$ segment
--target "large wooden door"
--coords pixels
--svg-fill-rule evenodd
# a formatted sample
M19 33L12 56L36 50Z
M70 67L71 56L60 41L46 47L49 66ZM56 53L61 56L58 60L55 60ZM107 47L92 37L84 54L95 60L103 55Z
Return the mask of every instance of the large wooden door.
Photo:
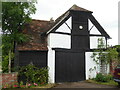
M78 81L85 80L85 59L84 52L75 52L65 51L67 52L63 51L65 52L61 51L56 51L55 60L56 58L55 63L55 82L74 82Z

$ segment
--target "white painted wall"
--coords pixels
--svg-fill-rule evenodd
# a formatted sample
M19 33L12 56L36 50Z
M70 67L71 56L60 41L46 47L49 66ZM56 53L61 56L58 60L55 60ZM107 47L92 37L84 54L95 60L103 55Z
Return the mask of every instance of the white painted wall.
M69 35L58 34L54 33L50 33L49 36L50 40L49 38L49 46L52 48L63 48L70 49L71 47L71 36Z
M55 83L55 50L52 50L51 46L50 48L50 36L49 34L47 38L48 44L48 59L46 60L48 60L47 64L48 62L49 74L48 72L49 76L48 83Z
M57 34L57 33L51 33L49 34L49 45L51 48L66 48L66 49L70 49L71 48L71 36L70 35L65 35L65 34ZM71 17L66 21L67 25L65 23L61 25L55 32L71 33L71 30L69 29L69 27L71 28L73 26L71 24L72 23L72 18ZM67 26L67 25L69 25ZM70 26L68 27L68 26Z
M53 50L48 46L48 62L49 72L49 76L48 83L55 83L55 51Z
M70 49L71 47L71 36L70 35L66 35L54 33L50 33L47 38L48 44L48 60L49 74L49 83L55 83L55 50L52 50L52 48L65 48Z
M66 22L69 26L71 29L72 27L72 17L70 17Z
M56 32L60 32L71 33L71 30L67 27L65 23L57 29Z
M90 34L96 34L101 35L101 34L98 30L92 23L88 18L89 27L88 25L90 32ZM92 30L91 28L93 26ZM90 29L91 29L91 30L90 30Z
M66 48L70 49L71 47L71 36L67 35L58 34L54 33L50 33L47 38L48 44L48 60L49 74L49 83L55 83L55 50L52 50L52 48Z
M86 69L86 80L89 79L96 77L96 74L100 72L99 64L98 66L96 63L96 61L95 63L91 57L93 53L94 52L86 52L85 55ZM91 67L93 69L94 69L94 70L90 72ZM95 66L96 68L95 70L94 68Z
M100 71L100 65L98 63L97 65L95 61L93 61L93 59L91 57L93 53L94 52L86 52L85 55L86 69L86 80L89 79L95 78L97 73L101 72ZM108 63L107 69L108 67L107 72L107 74L110 72L109 65ZM94 70L90 72L90 69L92 69ZM96 69L93 68L96 67Z
M72 26L71 23L73 22L71 20L73 19L71 17L66 21L67 25L65 23L61 25L56 31L57 32L71 33L71 30L70 30ZM68 28L68 26L70 27L70 29ZM67 25L69 25L67 26Z
M90 49L96 49L98 45L98 40L99 38L103 38L104 43L106 46L106 41L104 37L97 37L93 36L93 38L91 35L90 40Z
M98 45L98 38L102 38L102 37L98 37L98 36L96 37L96 36L92 36L90 37L90 49L94 49L97 48L97 45ZM90 34L97 34L97 35L101 35L101 33L98 30L92 23L90 20L87 21L89 22L89 26L88 26L90 31ZM91 29L92 26L94 26L93 28ZM104 38L104 41L105 41L105 38ZM107 44L105 43L105 44ZM91 30L90 29L91 29Z

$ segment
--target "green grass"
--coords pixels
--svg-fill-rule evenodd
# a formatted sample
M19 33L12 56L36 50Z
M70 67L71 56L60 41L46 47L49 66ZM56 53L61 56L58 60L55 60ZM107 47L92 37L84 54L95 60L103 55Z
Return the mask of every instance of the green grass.
M118 84L119 83L112 81L114 80L107 81L109 82L98 82L94 80L86 80L87 82L92 83L100 84L105 85L113 85L117 86Z
M51 88L57 85L55 84L47 84L45 85L40 86L36 87L33 88Z

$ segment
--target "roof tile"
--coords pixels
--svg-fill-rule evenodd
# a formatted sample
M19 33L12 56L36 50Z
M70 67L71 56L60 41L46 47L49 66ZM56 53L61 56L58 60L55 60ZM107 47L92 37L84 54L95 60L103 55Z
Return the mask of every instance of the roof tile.
M17 48L19 50L48 50L47 45L46 36L44 40L41 38L40 33L47 31L51 24L50 25L50 21L38 20L33 19L32 22L25 26L25 30L24 28L23 33L29 35L30 39L28 42L24 43L18 45Z

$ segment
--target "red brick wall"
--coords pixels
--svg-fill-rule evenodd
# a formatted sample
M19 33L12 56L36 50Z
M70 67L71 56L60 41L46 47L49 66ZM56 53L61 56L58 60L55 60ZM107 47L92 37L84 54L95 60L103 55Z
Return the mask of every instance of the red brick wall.
M115 67L118 65L118 61L116 60L112 60L112 63L110 65L110 73L113 74L114 72Z
M17 83L17 77L18 73L16 72L14 73L4 73L0 74L0 85L4 86L7 85L11 86L12 85L15 83ZM1 80L1 78L2 78L2 79Z

